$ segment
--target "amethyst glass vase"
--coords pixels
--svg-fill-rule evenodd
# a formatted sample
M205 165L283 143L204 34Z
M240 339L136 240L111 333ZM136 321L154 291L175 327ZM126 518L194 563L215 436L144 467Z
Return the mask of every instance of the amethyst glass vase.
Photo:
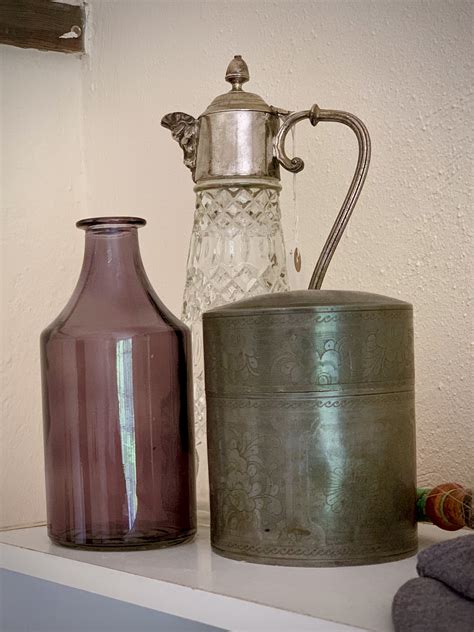
M47 507L49 536L56 543L68 546L106 549L166 546L192 539L196 529L193 420L190 332L158 299L148 280L140 257L137 228L146 224L144 219L128 217L82 219L76 225L86 231L84 260L78 284L68 304L41 336Z

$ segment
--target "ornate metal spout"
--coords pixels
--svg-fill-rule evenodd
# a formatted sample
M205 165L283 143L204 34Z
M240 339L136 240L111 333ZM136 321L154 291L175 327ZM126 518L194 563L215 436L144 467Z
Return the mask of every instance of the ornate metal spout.
M184 157L184 164L191 170L194 180L194 175L196 164L196 157L198 137L198 121L191 115L181 112L175 112L164 115L161 121L161 125L171 131L172 136L179 144L183 151Z

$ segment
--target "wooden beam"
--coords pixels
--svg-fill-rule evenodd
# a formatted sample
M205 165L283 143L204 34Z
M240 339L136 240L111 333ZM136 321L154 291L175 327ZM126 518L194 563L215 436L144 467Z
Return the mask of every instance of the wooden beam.
M25 48L33 48L41 50L75 53L84 51L84 33L85 25L84 12L81 6L72 5L46 0L0 0L0 43Z

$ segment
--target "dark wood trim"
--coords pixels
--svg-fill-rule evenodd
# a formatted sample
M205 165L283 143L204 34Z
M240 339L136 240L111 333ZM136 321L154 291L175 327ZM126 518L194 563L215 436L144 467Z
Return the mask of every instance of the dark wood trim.
M33 48L41 50L75 53L84 51L84 37L85 21L83 7L45 0L0 0L0 43L25 48ZM78 37L60 37L72 32L78 33Z

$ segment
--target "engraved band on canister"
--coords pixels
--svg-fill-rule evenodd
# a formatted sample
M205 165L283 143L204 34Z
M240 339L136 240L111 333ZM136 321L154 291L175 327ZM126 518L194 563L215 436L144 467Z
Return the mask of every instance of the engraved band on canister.
M213 310L204 315L204 334L211 513L211 542L216 552L228 557L262 563L302 566L326 566L383 562L408 556L416 549L416 499L413 323L411 304L372 294L350 292L304 291L258 297Z

